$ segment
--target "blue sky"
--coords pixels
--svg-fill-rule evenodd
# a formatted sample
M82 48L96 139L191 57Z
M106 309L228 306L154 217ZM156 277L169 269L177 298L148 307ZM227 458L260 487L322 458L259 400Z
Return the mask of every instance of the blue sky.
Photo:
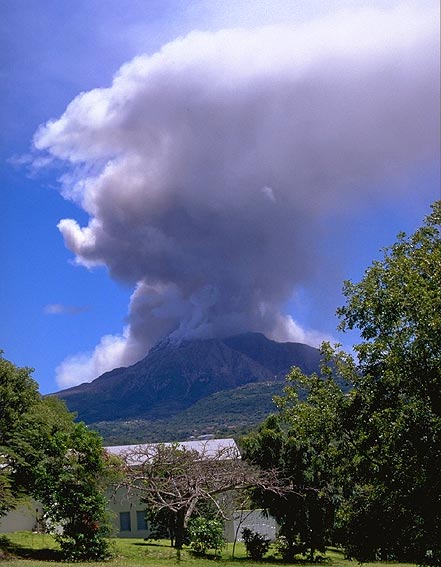
M2 140L0 157L2 228L1 347L14 363L33 367L43 394L91 378L116 364L131 364L164 335L185 338L220 335L250 328L280 339L317 343L323 337L337 338L335 310L341 303L341 280L358 279L383 246L392 243L398 231L414 231L440 194L439 151L439 3L386 1L166 1L106 0L94 1L4 0L1 5ZM106 91L121 66L143 55L119 71L119 79ZM94 89L101 89L82 98L75 98Z

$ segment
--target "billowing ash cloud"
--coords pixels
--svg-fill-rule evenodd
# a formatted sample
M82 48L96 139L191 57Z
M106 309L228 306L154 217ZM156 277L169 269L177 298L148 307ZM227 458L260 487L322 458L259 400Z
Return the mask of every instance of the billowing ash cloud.
M365 11L298 27L277 27L249 30L225 30L214 33L194 33L170 43L152 56L139 56L119 70L111 87L79 94L60 118L41 127L35 137L35 147L70 165L62 181L62 195L79 203L90 216L89 226L80 227L75 220L63 219L58 227L79 265L106 265L112 277L134 285L127 326L121 337L104 337L91 356L81 355L66 360L59 369L59 385L65 386L89 380L111 367L130 363L145 355L149 347L166 335L176 338L217 336L254 329L276 338L314 342L318 339L300 328L292 318L283 314L283 306L299 284L305 286L320 264L319 227L324 215L380 197L374 193L379 180L396 177L437 155L438 70L437 19L423 4L413 10L406 6L385 12Z

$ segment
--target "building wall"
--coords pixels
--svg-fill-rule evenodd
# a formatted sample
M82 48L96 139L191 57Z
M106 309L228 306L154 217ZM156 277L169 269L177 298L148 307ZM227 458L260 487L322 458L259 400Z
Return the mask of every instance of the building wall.
M108 500L111 516L114 536L124 538L147 538L151 532L145 518L146 505L127 496L126 490L120 489L116 492L108 493ZM278 526L273 517L265 517L261 510L245 511L236 512L233 518L225 523L225 537L227 542L233 542L237 532L237 540L241 541L241 530L246 527L273 540L277 537ZM43 512L41 504L31 501L23 504L0 519L0 533L10 533L20 531L38 531L41 526L40 522Z
M38 503L32 500L22 504L14 510L8 513L0 519L0 533L10 533L20 531L38 531L40 523L39 523L42 516L42 506Z
M111 513L113 529L113 536L124 538L147 538L150 532L145 517L146 505L135 499L133 497L129 498L126 490L121 488L116 491L108 494L108 501L109 509Z
M266 516L262 510L243 510L235 512L232 520L226 522L225 527L225 537L228 542L233 542L237 536L237 541L243 541L241 534L243 528L248 528L254 532L256 532L272 540L272 541L276 539L278 532L278 525L275 519L271 516Z
M128 496L127 491L121 487L117 492L108 495L109 508L112 514L113 533L116 537L127 538L148 538L150 531L148 524L141 530L139 523L144 517L146 509L146 505ZM272 516L266 517L262 510L245 510L234 513L233 520L226 521L224 530L226 542L233 542L237 534L237 540L242 542L241 533L242 529L246 527L272 540L276 539L278 531L278 526L276 521Z

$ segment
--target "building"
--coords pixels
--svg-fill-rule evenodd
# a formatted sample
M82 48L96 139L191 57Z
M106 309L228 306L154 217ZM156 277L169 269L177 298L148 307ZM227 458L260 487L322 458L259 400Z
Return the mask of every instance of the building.
M112 513L114 534L119 537L147 538L151 532L145 518L146 514L146 505L129 495L123 487L108 493L109 508ZM227 459L229 454L240 458L240 453L236 443L232 438L225 439L201 439L175 443L126 445L109 447L104 448L111 454L121 457L129 455L131 465L136 466L139 462L138 458L145 458L146 454L153 453L158 445L172 446L189 451L196 451L204 458L208 458L223 454Z
M42 527L43 510L41 504L40 504L32 499L24 502L14 510L11 511L4 516L0 518L0 533L11 533L19 531L39 531Z
M120 488L115 490L108 488L107 495L109 510L111 514L114 536L124 538L147 538L152 533L146 520L146 505L139 500L129 495L126 489ZM106 452L121 457L129 454L132 461L131 465L135 466L139 463L137 455L144 455L155 451L155 447L162 446L173 446L191 451L197 451L203 459L221 455L221 459L240 458L240 452L234 440L230 438L224 439L200 439L177 443L125 445L109 447L105 447ZM264 515L260 509L251 511L239 511L234 513L231 521L226 522L225 535L227 541L232 541L236 538L240 539L240 533L243 528L247 527L272 539L276 538L277 528L275 520ZM40 503L30 500L0 519L0 533L9 533L17 531L39 531L42 525L43 511Z

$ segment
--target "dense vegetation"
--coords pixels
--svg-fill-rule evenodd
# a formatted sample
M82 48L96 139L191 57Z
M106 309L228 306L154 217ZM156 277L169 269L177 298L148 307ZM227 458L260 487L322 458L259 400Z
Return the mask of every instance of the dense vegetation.
M15 507L23 498L32 497L43 504L47 521L63 526L56 536L66 559L103 559L109 556L109 548L107 540L108 528L105 518L106 504L102 491L108 469L100 438L81 423L75 423L73 415L69 413L61 402L53 398L42 399L38 393L37 385L32 378L30 369L17 367L0 356L0 516Z
M253 383L232 390L218 392L200 400L186 410L168 419L150 421L146 420L110 421L95 423L88 426L102 435L105 445L111 445L152 442L170 442L208 434L218 438L227 437L236 437L247 433L264 420L266 416L274 410L273 396L281 394L285 385L283 381Z
M282 535L286 541L286 556L291 559L297 552L308 553L311 559L331 541L342 544L348 555L362 561L379 559L409 561L432 565L441 565L441 481L439 473L441 454L441 203L438 202L422 227L412 236L399 235L398 241L384 253L384 259L373 263L358 284L345 282L346 305L339 310L342 330L359 328L362 342L354 347L359 360L324 345L322 350L334 364L323 369L328 379L304 376L299 369L291 371L285 394L277 400L281 413L268 419L244 443L247 457L265 468L276 465L296 490L288 499L257 492L254 499L265 506L279 520ZM334 379L336 375L352 384L351 392L345 393ZM306 400L298 397L299 388L307 392Z

